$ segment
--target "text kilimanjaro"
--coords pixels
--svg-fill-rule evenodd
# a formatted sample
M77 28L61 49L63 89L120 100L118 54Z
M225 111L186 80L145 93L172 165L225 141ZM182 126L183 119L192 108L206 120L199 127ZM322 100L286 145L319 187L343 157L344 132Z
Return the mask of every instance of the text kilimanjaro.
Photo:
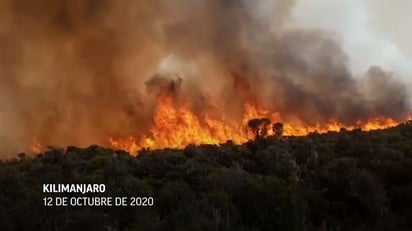
M105 185L103 184L43 184L43 193L83 193L81 194L90 193L104 193L105 191Z

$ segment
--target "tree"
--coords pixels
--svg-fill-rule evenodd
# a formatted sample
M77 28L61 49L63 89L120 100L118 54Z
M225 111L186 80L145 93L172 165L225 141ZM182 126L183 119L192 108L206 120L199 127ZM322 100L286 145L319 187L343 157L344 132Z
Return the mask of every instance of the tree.
M268 118L262 118L260 119L262 124L261 127L261 133L260 135L264 137L267 136L269 129L270 123L271 125L271 120Z
M248 126L249 128L252 132L255 138L256 141L258 138L267 136L269 128L271 121L269 118L255 118L248 121Z
M274 124L273 123L272 130L274 132L275 136L280 137L282 136L284 131L283 124L279 122L278 122Z
M260 119L256 118L249 120L247 125L248 125L249 128L255 137L255 140L259 135L259 129L260 123L261 125Z

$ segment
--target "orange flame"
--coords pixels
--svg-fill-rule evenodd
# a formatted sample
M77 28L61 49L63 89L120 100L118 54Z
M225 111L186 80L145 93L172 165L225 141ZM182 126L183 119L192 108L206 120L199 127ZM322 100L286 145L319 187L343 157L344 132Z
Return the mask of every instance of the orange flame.
M231 140L235 143L242 143L253 137L245 129L248 121L253 118L268 117L274 122L283 122L279 113L271 113L260 105L245 104L245 114L240 124L226 122L228 121L212 119L207 113L200 116L195 115L188 107L174 105L173 99L166 95L160 95L158 99L153 122L153 126L150 130L150 135L145 135L139 138L132 137L116 138L108 138L113 148L122 149L134 154L139 150L143 148L157 149L166 148L182 148L190 144L218 144ZM292 135L297 136L306 135L312 132L324 133L330 131L338 131L343 127L349 130L359 128L365 131L380 129L396 126L400 123L391 118L377 117L364 121L359 121L352 126L346 126L338 121L332 120L325 124L318 124L314 126L307 126L297 123L288 123L284 124L284 135ZM272 135L272 131L269 131L269 135Z
M247 124L250 119L266 117L271 119L272 122L284 122L279 112L272 113L259 104L246 103L244 107L244 115L242 121L237 123L223 119L216 119L205 113L201 115L197 115L186 106L176 106L173 98L165 94L160 94L157 98L157 102L150 134L143 135L138 138L133 136L123 137L109 137L108 140L113 148L119 149L127 151L131 154L137 154L138 151L144 148L154 149L171 148L183 148L190 144L219 144L224 143L230 140L237 144L243 143L253 138L253 134L247 131ZM333 119L324 124L319 124L308 126L301 123L288 121L284 123L284 136L303 136L313 132L324 133L331 131L338 131L342 128L349 130L359 128L364 131L377 130L397 126L400 122L390 118L380 116L363 121L357 121L354 125L348 126ZM44 150L43 146L39 142L34 136L29 150L36 154ZM412 120L412 113L405 119ZM268 135L273 135L273 131L269 130Z

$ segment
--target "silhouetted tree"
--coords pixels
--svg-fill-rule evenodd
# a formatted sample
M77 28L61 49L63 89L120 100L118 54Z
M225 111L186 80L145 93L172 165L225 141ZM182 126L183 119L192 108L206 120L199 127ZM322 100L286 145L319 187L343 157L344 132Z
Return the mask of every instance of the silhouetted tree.
M248 121L248 126L249 128L252 132L255 138L256 141L258 138L267 136L269 128L271 121L269 118L255 118Z
M275 135L275 136L280 137L282 136L284 131L283 124L279 122L278 122L274 124L273 123L272 129Z
M260 119L256 118L252 119L248 121L248 126L251 131L253 134L255 138L256 139L259 135L259 128L261 124L261 123Z

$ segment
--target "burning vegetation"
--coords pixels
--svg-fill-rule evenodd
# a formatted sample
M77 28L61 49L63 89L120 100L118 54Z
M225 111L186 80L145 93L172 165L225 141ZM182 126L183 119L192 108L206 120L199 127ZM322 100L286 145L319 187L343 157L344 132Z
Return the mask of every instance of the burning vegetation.
M174 90L177 85L175 81L170 81L168 87L162 86L156 97L156 105L155 107L152 126L149 132L139 137L130 136L124 137L110 137L110 142L113 147L126 150L133 154L143 148L155 149L162 148L183 148L190 144L217 144L224 143L229 140L238 143L243 143L250 139L257 139L265 137L269 135L280 136L301 136L316 132L321 133L325 133L329 131L334 131L360 129L365 131L374 130L392 127L398 125L401 120L396 120L392 118L378 115L368 118L356 120L351 123L345 124L332 117L323 123L306 124L302 121L298 119L292 120L288 122L283 120L280 112L272 112L264 108L259 104L245 103L243 115L242 119L238 122L230 119L225 121L224 112L224 108L221 112L221 118L212 118L206 111L196 115L191 108L184 104L179 106L175 100L176 94ZM170 95L168 91L173 91ZM181 79L178 79L180 84Z
M369 130L391 127L407 119L410 114L408 87L392 73L373 65L362 76L353 75L348 65L349 60L334 32L292 27L288 25L295 1L259 1L258 5L245 1L194 1L188 0L173 2L165 0L145 1L86 0L70 1L39 0L29 1L6 0L1 2L0 52L0 149L7 153L16 153L27 147L37 152L47 145L65 146L69 145L86 146L92 143L128 150L133 153L142 148L181 148L189 144L218 144L231 140L237 144L260 136L273 135L304 135L314 132L338 131L342 128Z

